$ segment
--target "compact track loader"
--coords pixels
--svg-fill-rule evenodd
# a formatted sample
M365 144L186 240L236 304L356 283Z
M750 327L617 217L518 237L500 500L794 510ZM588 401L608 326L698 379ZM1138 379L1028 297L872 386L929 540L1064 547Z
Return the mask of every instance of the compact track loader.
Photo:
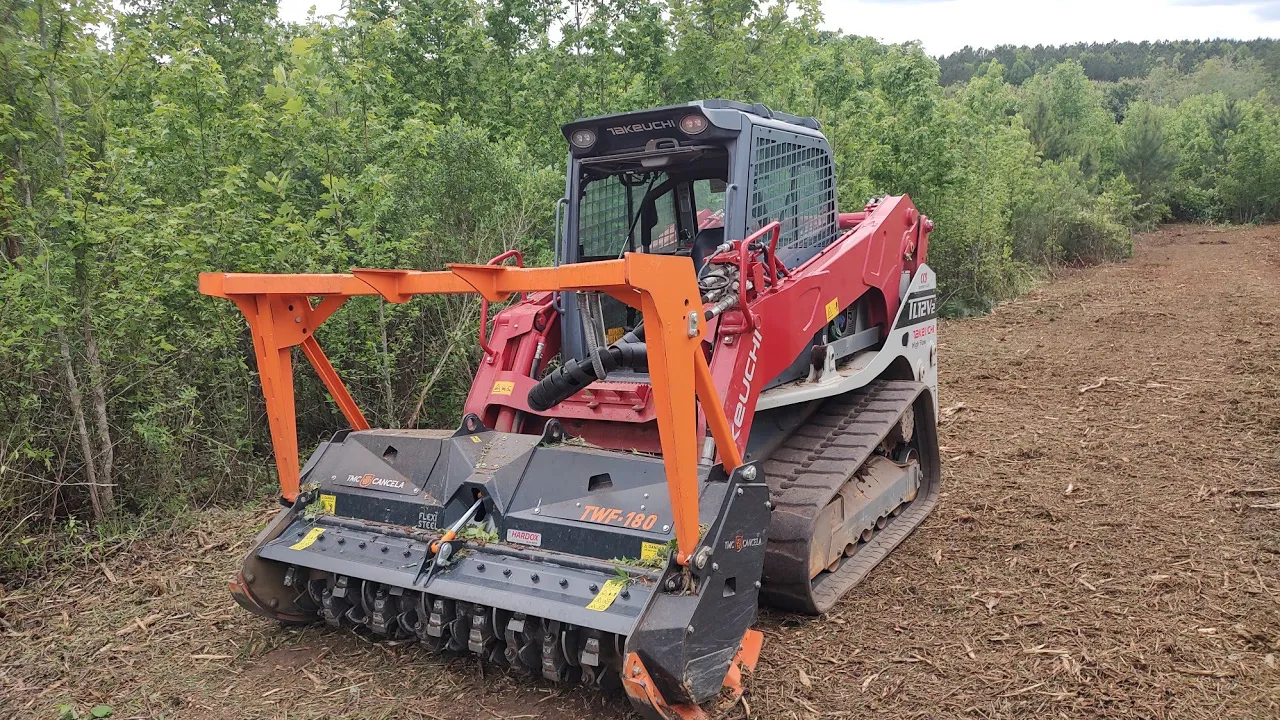
M824 613L849 591L929 513L938 497L935 277L924 261L932 225L905 196L875 198L860 212L837 212L832 152L816 121L719 99L577 121L562 128L570 146L566 195L558 204L554 267L525 268L514 250L485 265L452 265L441 271L366 269L327 275L203 274L201 292L233 300L248 319L266 404L285 509L261 532L230 587L237 602L256 613L290 623L320 622L464 653L551 680L623 689L645 718L699 718L710 700L735 700L760 651L761 635L751 629L760 601L803 613ZM429 293L476 293L482 297L479 367L457 430L371 429L325 356L315 336L322 323L350 297L375 296L398 303ZM300 469L293 397L292 349L299 345L350 425L322 443ZM522 296L488 321L488 304Z

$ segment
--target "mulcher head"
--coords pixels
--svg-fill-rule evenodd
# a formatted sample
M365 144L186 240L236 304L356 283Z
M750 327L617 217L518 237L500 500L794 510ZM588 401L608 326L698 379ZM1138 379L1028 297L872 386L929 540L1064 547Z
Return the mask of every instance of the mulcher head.
M686 257L628 253L623 259L549 268L455 265L444 271L358 270L339 275L201 275L202 292L234 301L246 316L253 339L286 509L260 534L230 588L238 603L280 621L356 626L379 636L420 640L431 647L468 652L554 680L622 686L640 711L651 718L698 718L698 703L741 692L741 670L755 665L760 635L748 629L755 615L770 517L769 490L757 465L743 463L708 367L703 303L691 260ZM543 419L541 434L493 431L469 414L456 432L372 430L314 338L320 324L351 297L374 294L389 302L405 302L414 295L474 292L493 302L522 291L603 291L641 312L646 330L646 360L661 457L594 447L568 439L557 419ZM299 345L352 428L321 444L303 468L298 467L291 349ZM508 394L527 391L534 379L524 376L494 382ZM720 464L698 463L704 449L714 449Z
M699 517L707 521L696 554L687 567L674 562L673 518L662 458L602 450L566 441L554 421L542 436L494 432L469 415L458 432L420 430L341 432L315 452L303 470L303 491L257 541L232 589L238 602L253 612L288 621L322 620L333 626L354 626L388 638L417 638L436 648L474 653L491 662L521 668L554 681L580 681L608 688L624 686L633 700L653 717L715 697L727 678L735 681L742 665L753 665L759 643L747 630L755 619L769 518L768 489L756 466L747 464L727 475L719 464L700 474Z

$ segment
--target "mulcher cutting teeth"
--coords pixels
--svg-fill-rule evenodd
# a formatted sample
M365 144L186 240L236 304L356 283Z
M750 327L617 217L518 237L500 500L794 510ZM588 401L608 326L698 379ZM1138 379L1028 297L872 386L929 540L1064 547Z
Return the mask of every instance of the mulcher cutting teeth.
M452 265L442 271L356 269L343 275L202 274L201 292L234 301L249 321L285 508L259 535L230 588L237 602L254 612L289 623L316 622L475 657L538 678L624 691L645 718L700 720L705 702L736 702L760 653L761 635L750 629L760 600L803 613L822 613L833 607L924 519L938 500L936 277L925 262L932 225L905 196L876 198L858 213L837 213L832 152L816 121L731 101L712 100L570 123L567 195L557 207L556 267L525 269L519 251L507 251L485 265ZM362 295L400 304L419 294L481 294L478 368L457 431L372 429L321 349L316 331L345 301ZM299 466L292 367L294 346L300 347L348 424ZM489 321L489 303L518 298Z
M541 437L498 433L470 423L454 435L433 431L370 431L339 433L308 461L308 478L321 478L273 523L280 531L260 538L234 591L242 605L274 616L311 614L333 627L350 627L395 640L414 637L433 650L471 653L490 663L516 667L551 681L587 684L605 689L622 688L625 658L638 658L663 702L697 703L717 694L730 665L747 663L737 652L754 618L769 516L768 489L756 465L744 464L729 475L718 465L704 471L699 516L713 519L704 537L701 566L683 567L668 555L673 515L663 483L662 459L636 455L617 458L581 446L543 443ZM288 592L264 599L252 567L269 562L283 566ZM481 510L450 542L436 529L407 527L400 518L419 517L421 526L446 527L476 504L482 497ZM590 495L564 481L565 477L593 478L603 462L610 466L611 488ZM613 525L578 520L602 506L645 515ZM420 493L382 495L397 483L374 483L374 479L420 479ZM421 469L405 467L405 458L435 458ZM386 463L386 446L396 447L396 466ZM503 463L476 462L501 455ZM447 557L441 550L448 542L455 548ZM523 542L500 542L500 535Z

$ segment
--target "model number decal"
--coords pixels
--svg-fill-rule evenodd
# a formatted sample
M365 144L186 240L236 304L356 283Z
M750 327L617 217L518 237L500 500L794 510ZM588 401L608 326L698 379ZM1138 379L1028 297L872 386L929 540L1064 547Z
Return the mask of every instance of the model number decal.
M618 508L601 507L586 505L579 520L598 524L613 525L635 529L650 530L657 524L658 518L657 514L650 514L639 512L625 512Z
M908 320L911 321L925 319L934 315L936 306L936 296L933 296L910 301L908 307Z
M937 296L935 290L929 289L915 292L910 295L903 304L899 313L896 324L897 328L904 328L934 319L937 315Z

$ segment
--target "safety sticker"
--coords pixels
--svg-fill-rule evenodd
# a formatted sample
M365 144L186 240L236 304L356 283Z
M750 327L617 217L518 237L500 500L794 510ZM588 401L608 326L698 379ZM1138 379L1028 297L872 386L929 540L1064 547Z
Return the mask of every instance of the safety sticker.
M471 437L471 441L474 443L478 443L482 442L480 438L481 437L475 436L477 435L473 435L469 437Z
M325 528L314 527L308 531L304 537L289 547L293 550L304 550L310 546L325 532Z
M322 510L327 513L332 514L336 512L336 495L320 494L319 500Z
M615 343L623 337L625 333L625 328L621 327L614 327L606 329L606 343L611 344Z
M833 298L825 307L826 320L829 322L833 320L839 313L839 307L838 298Z
M608 609L622 590L627 585L628 581L620 578L607 580L605 583L592 601L586 607L587 609L602 612Z
M514 381L496 381L493 385L491 391L491 395L512 395L514 391Z
M665 544L646 542L642 542L641 554L640 558L645 561L652 560L665 560L667 547Z

